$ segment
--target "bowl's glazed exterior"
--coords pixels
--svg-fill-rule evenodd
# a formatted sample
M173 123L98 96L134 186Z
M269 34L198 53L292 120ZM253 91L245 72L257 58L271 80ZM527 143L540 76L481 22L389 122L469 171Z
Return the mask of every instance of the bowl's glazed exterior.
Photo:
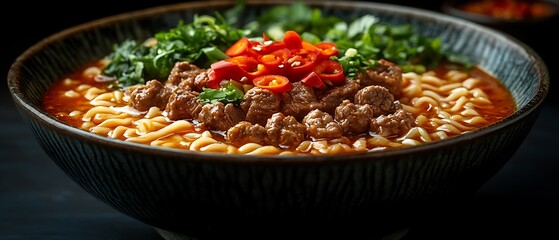
M480 187L502 167L518 148L536 120L543 100L549 89L549 76L545 65L533 51L517 41L483 27L435 13L411 8L373 3L339 2L317 3L328 13L345 17L368 13L376 14L384 21L395 23L411 22L422 34L438 36L456 52L464 53L477 60L480 66L501 80L510 90L519 108L514 114L489 127L447 140L402 149L362 154L330 156L253 156L210 154L152 147L105 138L71 127L46 114L41 108L41 96L55 80L88 62L100 59L111 51L113 43L129 38L143 39L155 33L175 26L180 19L191 20L194 13L211 13L215 10L229 7L232 3L200 2L168 6L106 18L72 28L54 35L35 45L19 57L10 70L8 82L15 103L45 151L72 179L94 196L123 213L166 232L172 232L201 237L238 234L254 236L265 232L268 237L289 234L291 230L307 230L311 234L323 233L325 237L335 233L346 234L341 226L357 230L364 226L364 231L379 232L401 226L416 213L424 213L432 204L472 193ZM247 16L251 17L265 9L263 5L248 4ZM357 224L357 217L366 217Z

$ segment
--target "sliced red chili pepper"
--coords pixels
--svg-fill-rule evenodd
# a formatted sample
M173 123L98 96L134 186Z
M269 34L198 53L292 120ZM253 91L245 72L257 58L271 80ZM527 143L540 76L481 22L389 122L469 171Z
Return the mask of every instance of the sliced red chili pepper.
M257 68L258 62L258 61L252 57L246 56L237 56L224 60L230 62L237 65L246 71L250 71Z
M287 48L292 49L301 49L302 47L302 40L300 36L297 32L289 30L285 32L283 40Z
M245 74L246 77L250 79L254 79L254 78L262 76L267 74L271 71L262 64L257 64L257 66L256 67L252 69L248 69Z
M248 51L251 46L249 39L245 37L244 37L240 39L226 50L225 54L231 57L238 56L244 54Z
M303 83L312 87L323 89L325 88L325 84L315 72L310 72L309 74L302 79L301 80Z
M209 79L207 83L206 82L206 87L213 88L211 89L216 89L220 88L220 83L222 79L218 79L216 76L215 71L211 70L208 75L209 77Z
M239 80L245 76L245 71L238 65L234 63L224 60L211 64L211 69L213 70L216 81L222 81L220 80L228 79Z
M253 80L253 84L257 87L264 88L262 89L267 89L273 92L280 93L289 91L292 87L292 85L288 78L284 76L280 75L265 75L256 78Z
M285 49L280 49L268 54L260 56L259 59L261 63L265 65L265 66L273 69L282 70L285 64L289 58L291 54L289 50L284 48Z
M257 47L255 48L259 49L259 51L255 51L259 54L263 55L271 53L278 50L286 48L286 44L285 43L280 41L278 42L265 41L265 42L260 45Z
M321 55L326 59L327 59L332 56L337 56L339 53L337 46L333 43L329 42L322 42L316 45L316 47L320 49Z
M314 70L320 78L324 81L328 81L334 84L342 82L345 80L345 76L343 72L343 68L342 67L338 62L330 60L323 60L318 63Z
M280 57L272 54L267 54L260 57L260 62L266 66L269 66L276 67L282 63L283 61L284 60Z
M316 46L315 45L311 43L306 41L302 41L302 48L309 51L321 52L321 49Z
M316 64L318 55L316 52L308 51L304 49L297 50L292 50L292 56L287 60L286 65L288 71L288 75L294 79L298 78L299 79L303 77L314 69Z

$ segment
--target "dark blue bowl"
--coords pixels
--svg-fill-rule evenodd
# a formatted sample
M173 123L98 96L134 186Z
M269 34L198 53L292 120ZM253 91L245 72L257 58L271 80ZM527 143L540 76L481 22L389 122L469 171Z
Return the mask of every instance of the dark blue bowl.
M488 28L463 20L428 11L393 5L359 2L332 2L316 3L328 13L344 17L371 13L390 23L411 23L423 34L440 37L453 51L466 54L476 60L479 66L501 80L511 92L517 104L517 109L513 114L490 126L449 139L407 148L351 155L295 156L254 156L211 154L153 147L101 137L70 126L49 115L41 109L41 97L55 80L87 63L101 58L111 51L113 44L130 37L141 39L175 26L180 19L191 20L194 13L212 13L216 10L230 7L231 3L201 2L172 5L119 15L80 25L53 35L34 45L20 56L9 70L8 81L13 100L45 151L67 175L95 197L127 215L153 226L169 239L179 236L211 237L220 236L265 237L286 236L296 233L314 236L333 236L365 233L376 236L404 228L420 214L428 214L429 208L436 204L474 193L507 162L521 144L536 120L541 104L549 89L549 78L547 68L538 55L518 41ZM248 5L248 16L254 16L272 2Z

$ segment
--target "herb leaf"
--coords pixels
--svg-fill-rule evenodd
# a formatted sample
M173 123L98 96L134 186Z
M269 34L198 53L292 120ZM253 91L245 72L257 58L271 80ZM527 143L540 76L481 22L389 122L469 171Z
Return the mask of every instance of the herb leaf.
M203 100L201 104L206 104L220 102L224 104L232 103L238 106L242 100L244 96L243 91L238 88L231 83L228 83L226 86L218 89L204 88L202 92L200 93L198 97Z
M128 40L115 47L112 53L107 56L109 63L101 74L108 76L114 76L117 80L119 87L125 87L137 84L144 84L147 80L156 79L162 81L166 80L174 64L179 61L187 61L201 67L208 67L213 62L227 58L223 52L231 45L239 39L245 36L249 35L250 31L232 27L217 13L215 17L207 15L198 16L194 16L194 21L189 24L178 23L177 27L166 31L157 33L149 46L132 40Z

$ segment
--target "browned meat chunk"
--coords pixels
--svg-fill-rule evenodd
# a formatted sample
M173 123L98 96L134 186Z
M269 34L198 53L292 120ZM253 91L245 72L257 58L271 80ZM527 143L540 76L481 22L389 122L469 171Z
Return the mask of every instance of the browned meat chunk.
M354 99L354 103L363 105L368 104L372 109L375 117L382 115L387 115L385 114L391 113L392 107L394 101L394 97L385 87L374 85L368 86L363 88L357 92Z
M140 111L146 111L150 108L154 106L160 108L162 111L165 107L169 99L170 93L171 95L171 90L163 85L162 83L157 80L148 81L144 86L137 87L133 90L130 96L130 105Z
M402 109L397 109L394 114L382 115L376 118L371 121L370 130L380 135L385 137L396 136L410 129L415 125L415 120L413 116L409 113Z
M202 91L202 89L205 85L208 79L207 71L187 62L177 62L174 66L166 82L167 85L173 86L177 86L180 84L186 85L193 89L197 91Z
M266 126L267 133L270 140L270 144L278 146L295 146L301 143L305 138L306 129L305 125L300 123L292 116L286 116L281 113L275 113L272 117L268 119Z
M355 95L359 89L359 84L353 81L350 81L345 84L337 87L332 88L326 91L320 98L320 110L321 110L330 114L334 114L336 107L340 105L344 99L353 99Z
M336 108L335 115L335 119L340 125L345 133L352 134L359 134L368 131L370 127L370 123L373 118L373 111L368 104L362 105L357 105L352 103L348 100L344 100L341 105Z
M281 101L279 96L268 90L256 87L249 89L245 94L244 100L241 104L241 108L245 111L246 115L246 120L252 123L257 123L263 126L265 125L267 121L274 113L279 112L280 108Z
M310 112L304 117L303 122L307 128L307 133L311 136L316 139L327 138L335 138L343 136L343 131L341 127L338 123L334 121L333 117L329 114L317 109Z
M242 110L236 107L230 103L226 105L220 102L209 104L204 105L198 115L198 120L202 123L204 123L206 127L210 129L226 131L244 119L244 114Z
M359 73L358 77L361 87L364 87L374 85L378 85L388 88L389 92L393 94L395 98L399 97L401 93L402 81L402 72L399 66L389 61L383 59L379 60L380 64L367 70L366 73Z
M281 112L287 115L294 116L297 120L301 120L310 111L318 108L319 104L315 94L313 88L301 82L294 82L292 89L288 92L282 94L282 108Z
M258 124L253 124L246 121L242 121L237 124L229 129L226 134L226 138L229 142L238 147L243 145L247 143L255 143L263 145L268 144L269 140L268 139L266 128Z
M173 91L170 97L166 107L167 117L172 120L189 119L196 119L202 108L200 99L198 97L198 92L191 91L178 88Z

